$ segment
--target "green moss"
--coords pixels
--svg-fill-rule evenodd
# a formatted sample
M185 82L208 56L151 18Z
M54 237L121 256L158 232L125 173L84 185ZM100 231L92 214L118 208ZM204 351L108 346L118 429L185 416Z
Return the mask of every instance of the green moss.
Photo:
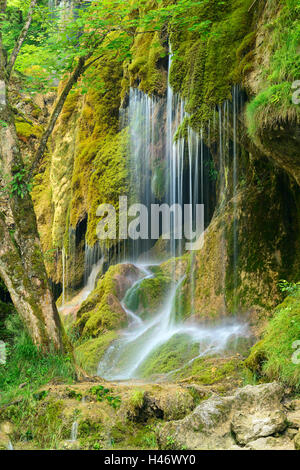
M20 139L26 143L31 137L36 138L41 136L42 130L40 126L34 126L28 122L19 120L17 121L16 122L16 128L17 134Z
M246 70L253 61L253 57L249 54L249 46L253 41L253 31L255 26L253 19L253 10L249 11L251 0L232 0L225 3L212 0L197 8L197 20L204 23L202 33L188 32L179 30L172 33L171 40L174 56L170 77L171 86L186 99L186 111L191 114L190 123L193 127L199 127L212 116L212 112L216 105L221 104L225 99L230 99L232 86L240 81Z
M126 162L128 134L126 129L115 135L110 133L102 141L100 149L95 157L93 165L94 170L89 182L88 203L89 210L88 215L88 228L86 238L87 242L92 247L97 240L96 229L99 219L96 215L97 207L102 203L112 204L118 215L119 203L119 195L125 194L127 186L126 178L127 174ZM105 245L113 244L117 241L109 240ZM118 218L117 220L117 230L118 228Z
M269 322L266 328L261 341L260 341L253 347L249 356L245 362L246 366L261 377L265 377L270 380L279 380L298 389L300 386L300 368L297 359L299 347L293 347L293 343L300 340L300 297L298 293L297 295L287 297L276 309L273 317Z
M157 270L153 278L147 278L140 281L127 291L124 301L127 308L143 317L155 314L162 306L166 298L171 282L171 278L160 270Z
M129 78L131 86L136 85L139 81L139 89L151 95L155 93L158 94L163 95L166 89L167 74L162 65L162 59L166 58L167 52L163 44L163 40L160 36L158 32L154 33L140 34L136 36L131 52L133 57L132 61L128 67ZM122 93L124 94L124 89Z
M106 57L90 69L85 79L88 87L77 128L77 136L78 145L75 156L72 183L72 197L70 215L70 223L73 228L89 212L88 231L89 242L92 246L96 242L95 225L95 209L100 202L110 202L113 191L114 202L118 199L121 183L117 186L101 188L104 180L108 185L112 177L122 181L122 162L124 155L121 150L117 150L119 144L122 148L123 140L117 137L119 129L119 115L122 69L122 65L119 60L114 58L112 53L108 53ZM100 201L98 193L100 187L102 190Z
M80 308L77 315L78 320L76 322L74 328L78 330L83 337L94 337L108 330L118 329L126 324L126 315L119 301L125 293L119 283L127 283L129 278L136 279L138 276L138 270L132 265L121 264L112 266L109 269L99 280L96 288L83 303Z
M290 0L283 2L277 2L279 5L279 13L273 15L270 23L264 25L267 41L265 45L265 49L270 58L266 66L260 72L260 89L258 94L253 99L248 106L247 113L249 135L255 138L259 138L264 132L267 127L271 128L284 122L292 122L299 119L300 114L299 107L292 103L292 95L291 84L300 77L299 38L299 23L298 0Z
M78 346L74 348L74 353L77 364L85 370L89 374L95 375L97 371L97 367L99 363L101 358L112 342L116 339L118 335L115 331L110 331L101 335L97 338L88 340Z
M141 366L138 371L139 376L144 377L149 377L154 374L162 374L171 372L181 368L191 359L199 354L199 346L190 342L189 336L180 334L177 334L164 344L156 349L144 362Z

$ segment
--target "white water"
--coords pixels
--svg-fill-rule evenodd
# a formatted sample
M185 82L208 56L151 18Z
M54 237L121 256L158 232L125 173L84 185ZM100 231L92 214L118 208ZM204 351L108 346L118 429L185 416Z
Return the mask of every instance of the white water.
M68 302L64 303L64 301L58 311L67 315L71 314L75 314L84 300L85 301L91 293L95 288L98 275L102 269L104 260L103 256L92 268L89 277L88 277L84 287L74 298ZM62 298L64 299L64 293Z
M97 277L103 266L104 258L105 257L103 257L98 260L96 264L94 264L92 268L89 276L86 283L84 290L83 300L86 300L87 298L94 289L96 284Z
M7 450L14 450L13 444L12 443L10 439L7 446Z
M174 94L169 84L166 100L149 97L137 90L131 90L129 104L129 124L131 140L131 185L135 190L135 196L139 202L148 203L154 200L150 183L153 170L153 163L156 159L165 160L166 192L162 200L170 205L190 203L194 217L196 204L205 204L208 220L211 201L209 191L211 186L205 164L210 163L204 144L203 129L198 133L188 127L186 137L175 138L175 134L188 115L185 111L185 103L179 96ZM190 302L190 315L199 314L195 308L195 254L191 253L190 268L188 276L176 284L176 268L173 269L173 286L169 293L168 298L157 313L151 318L144 320L128 309L123 301L122 305L128 317L129 325L121 334L119 339L109 347L98 367L98 375L108 379L124 380L139 377L140 370L147 358L174 337L183 336L188 338L188 344L198 345L198 353L177 370L189 365L198 358L206 355L219 354L225 351L234 339L250 337L250 333L246 324L235 320L214 326L201 325L191 321L181 322L176 319L175 296L182 283L188 284ZM218 181L220 201L224 200L227 183L225 167L231 157L229 151L230 147L229 102L225 102L218 110L218 122L214 113L213 129L218 131L219 158ZM238 94L235 88L233 95L233 150L232 154L233 164L233 195L236 196L237 178L237 98ZM175 232L177 221L173 219L171 226L171 240L169 254L171 258L182 255L182 247L176 239ZM223 236L220 247L222 263L220 267L225 277L225 240ZM237 227L234 221L234 269L237 269ZM157 148L155 144L158 140L165 143L159 149L165 153L157 156ZM137 258L140 251L139 247L133 251L133 260ZM169 54L169 71L172 64L172 54ZM209 142L211 130L209 125L207 131ZM139 280L134 287L136 288L143 281ZM234 205L234 217L236 217L236 205Z
M71 433L71 437L70 441L73 442L77 440L78 430L78 422L75 420L72 425Z
M71 432L70 434L70 438L67 442L73 443L76 442L78 434L78 421L75 420L72 424Z
M127 309L129 324L128 328L123 331L119 339L112 344L99 364L97 374L98 375L108 380L123 380L139 378L139 369L149 356L161 346L166 343L176 335L183 335L189 337L190 344L199 344L199 353L189 361L186 365L198 358L210 354L218 354L225 350L228 345L229 341L242 337L249 337L249 332L246 324L238 323L237 322L210 327L189 322L182 322L177 323L175 319L175 306L174 306L176 291L185 278L182 278L172 289L167 300L158 313L152 318L144 321L135 314Z

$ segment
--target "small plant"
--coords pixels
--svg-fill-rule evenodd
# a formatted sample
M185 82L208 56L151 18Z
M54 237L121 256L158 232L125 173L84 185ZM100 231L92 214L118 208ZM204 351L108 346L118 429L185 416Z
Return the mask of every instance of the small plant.
M33 397L36 401L40 401L47 397L47 396L49 392L50 391L44 390L33 394Z
M82 393L78 392L74 390L72 390L68 388L67 387L67 392L68 398L75 399L78 401L81 401L83 396Z
M300 286L300 282L289 282L285 280L281 280L278 282L278 286L280 290L284 293L287 293L287 295L295 295L299 292Z
M210 161L205 162L205 164L208 168L208 175L210 180L212 181L216 181L218 176L218 172L215 168L214 166L214 162L212 160L208 160Z
M130 401L133 407L136 408L140 408L143 406L144 402L144 400L145 392L141 390L134 390L130 398Z
M166 450L175 450L175 440L173 436L167 436L166 443Z
M121 403L121 398L118 396L114 396L110 394L111 391L103 386L102 385L98 385L91 388L89 391L92 395L96 396L96 401L101 402L105 400L115 409L119 408L119 407Z
M12 178L2 190L1 188L1 192L7 193L11 199L13 196L17 196L22 199L28 194L30 193L32 189L32 185L31 183L27 181L28 173L24 168L23 168L13 174Z

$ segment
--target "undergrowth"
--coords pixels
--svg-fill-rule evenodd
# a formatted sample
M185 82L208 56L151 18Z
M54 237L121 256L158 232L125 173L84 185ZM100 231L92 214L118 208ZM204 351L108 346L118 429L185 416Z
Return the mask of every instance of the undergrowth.
M9 316L5 322L5 337L9 338L6 343L6 348L7 360L5 364L0 365L0 405L22 398L28 398L42 386L54 379L59 381L71 383L75 378L75 370L70 357L55 353L51 353L46 356L41 353L33 343L25 329L18 315L15 313Z

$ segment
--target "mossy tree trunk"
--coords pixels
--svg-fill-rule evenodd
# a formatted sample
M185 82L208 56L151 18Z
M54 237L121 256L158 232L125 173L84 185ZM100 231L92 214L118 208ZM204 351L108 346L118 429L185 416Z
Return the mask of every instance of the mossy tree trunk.
M8 289L14 304L35 344L45 352L53 350L63 351L62 329L58 313L52 295L43 259L34 210L32 202L27 186L23 184L23 190L21 194L14 190L10 183L16 174L20 174L24 167L19 147L14 121L13 113L8 101L8 77L5 54L2 47L2 38L0 33L0 190L0 275ZM0 1L1 11L5 8L6 2Z

